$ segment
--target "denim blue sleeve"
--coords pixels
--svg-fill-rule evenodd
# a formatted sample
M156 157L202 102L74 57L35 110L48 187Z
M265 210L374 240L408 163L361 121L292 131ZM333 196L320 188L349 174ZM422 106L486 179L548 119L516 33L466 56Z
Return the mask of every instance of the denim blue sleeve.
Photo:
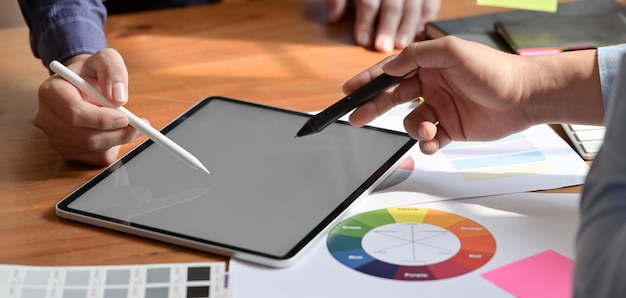
M107 47L106 38L103 29L107 14L106 9L101 0L19 0L20 7L25 20L30 30L30 42L33 53L47 67L52 60L64 61L78 54L90 54Z
M618 68L621 56L626 52L626 44L617 45L606 47L602 47L598 49L598 59L600 76L601 80L602 92L605 109L606 111L610 100L611 90L613 83L614 78Z
M606 118L606 132L603 144L594 161L584 184L580 208L580 226L576 246L576 258L574 280L574 297L626 297L626 283L624 279L626 275L626 155L624 151L626 147L626 139L623 134L626 128L626 55L614 66L620 70L613 70L613 89L607 109Z

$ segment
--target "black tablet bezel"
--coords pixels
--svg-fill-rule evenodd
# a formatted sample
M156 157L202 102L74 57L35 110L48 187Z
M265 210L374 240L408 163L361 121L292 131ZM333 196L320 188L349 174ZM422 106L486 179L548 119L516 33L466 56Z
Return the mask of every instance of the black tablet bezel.
M254 251L244 247L237 247L226 244L163 230L156 228L70 208L69 204L81 197L86 192L126 163L154 144L150 139L146 140L116 162L108 167L60 201L55 208L58 216L69 219L137 235L223 255L232 256L240 255L244 259L274 267L283 267L290 264L295 256L324 230L335 221L360 197L366 194L381 182L402 161L404 156L408 155L417 141L412 139L405 133L367 126L359 129L368 129L407 137L407 142L371 175L340 204L306 235L286 254L282 256L271 255L261 252ZM162 133L166 134L213 100L224 100L255 107L273 110L279 112L302 116L302 124L309 118L309 114L218 96L211 96L201 100L183 113L161 130ZM344 121L336 121L342 125L351 125ZM294 126L294 133L298 128Z

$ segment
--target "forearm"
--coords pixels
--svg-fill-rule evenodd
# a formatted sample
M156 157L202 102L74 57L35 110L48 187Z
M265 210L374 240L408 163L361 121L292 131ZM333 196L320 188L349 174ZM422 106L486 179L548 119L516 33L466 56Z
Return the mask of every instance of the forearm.
M602 92L596 50L586 50L567 52L562 54L527 57L528 61L525 65L523 79L524 89L523 99L525 110L532 124L549 123L572 123L602 125L604 121L604 107L602 99Z

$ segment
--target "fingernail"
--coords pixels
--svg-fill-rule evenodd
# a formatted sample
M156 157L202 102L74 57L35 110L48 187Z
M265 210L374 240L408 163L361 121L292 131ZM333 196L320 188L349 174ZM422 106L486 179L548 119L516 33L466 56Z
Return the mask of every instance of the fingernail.
M402 47L406 47L410 42L408 35L404 34L400 34L397 39L397 43Z
M393 50L394 46L392 39L388 37L382 37L377 43L377 48L378 48L385 52L390 52Z
M114 101L120 104L125 104L128 100L126 89L124 84L120 82L116 83L114 83L112 87L112 96Z

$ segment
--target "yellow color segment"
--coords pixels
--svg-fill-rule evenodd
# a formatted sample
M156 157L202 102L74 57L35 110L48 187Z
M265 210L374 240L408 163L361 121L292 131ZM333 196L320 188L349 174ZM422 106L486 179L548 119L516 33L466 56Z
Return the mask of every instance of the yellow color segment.
M396 222L416 222L421 223L424 219L429 210L425 208L407 207L400 207L396 208L388 208L387 210Z

